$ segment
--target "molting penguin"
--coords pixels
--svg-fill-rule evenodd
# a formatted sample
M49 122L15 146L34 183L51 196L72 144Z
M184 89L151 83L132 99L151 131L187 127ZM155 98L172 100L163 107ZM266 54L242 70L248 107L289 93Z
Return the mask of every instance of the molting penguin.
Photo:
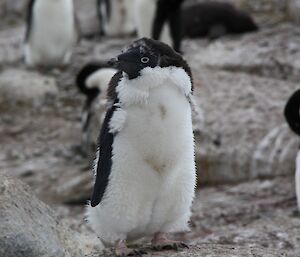
M96 159L95 172L96 178L90 205L87 209L87 218L91 226L105 244L116 244L116 256L127 256L131 254L142 254L143 252L127 248L125 240L133 240L146 236L153 236L152 244L156 249L186 247L185 243L168 240L166 233L189 230L188 223L190 218L196 180L194 153L194 144L191 112L192 88L192 77L190 68L181 56L164 43L147 38L143 38L134 42L121 54L111 61L121 70L111 80L108 91L109 100L111 104L107 111L100 135L98 153Z
M300 107L300 90L297 90L289 99L285 107L284 111L284 115L289 126L293 132L300 136L300 113L299 115ZM297 153L296 162L295 182L298 208L300 212L300 148Z
M75 16L73 2L72 0L31 0L28 5L27 22L27 28L25 38L25 61L27 65L32 66L40 65L43 66L51 66L66 65L70 60L72 51L72 47L75 43L78 37L78 33Z
M195 38L198 37L208 37L211 39L215 39L222 36L226 34L237 34L254 31L258 30L258 27L250 16L244 12L235 8L232 4L219 2L204 2L202 3L197 3L193 4L185 5L182 10L182 25L183 37Z
M100 34L103 35L114 36L127 35L132 33L135 31L135 27L133 13L134 0L97 0L97 7L100 24Z
M112 68L105 62L92 62L85 65L79 72L76 78L76 84L80 92L86 96L85 102L83 107L82 116L82 142L81 146L82 152L85 156L91 157L96 149L97 140L99 132L103 119L103 114L105 111L106 100L105 102L102 92L106 92L109 82L113 76L117 71L116 69Z

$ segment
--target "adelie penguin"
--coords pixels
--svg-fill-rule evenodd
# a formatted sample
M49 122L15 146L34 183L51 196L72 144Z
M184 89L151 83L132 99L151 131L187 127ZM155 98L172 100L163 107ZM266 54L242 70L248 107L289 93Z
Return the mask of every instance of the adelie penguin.
M161 42L146 38L143 38L134 42L119 55L110 61L120 70L110 81L108 92L110 106L107 111L100 135L99 142L99 148L95 163L95 170L96 179L90 204L87 208L87 218L91 226L105 245L115 245L116 256L142 255L143 251L131 249L126 246L126 241L131 242L142 237L152 237L152 246L156 249L165 249L187 247L185 243L169 240L166 234L189 230L188 222L190 218L196 180L191 105L193 95L192 76L190 68L184 59L169 46Z
M79 36L78 27L76 21L73 3L73 0L30 0L27 13L27 23L24 49L25 61L28 66L42 66L49 67L62 66L68 64L70 60L72 52L72 48L76 42Z
M100 25L100 35L115 36L122 36L131 34L135 31L135 27L133 14L133 10L134 0L97 0L97 8Z
M293 132L299 136L300 136L300 113L299 115L300 109L300 90L296 90L298 91L294 92L287 102L287 103L284 110L284 115L289 126ZM297 199L298 209L300 212L300 148L297 153L296 162L295 183Z
M105 62L90 62L83 66L79 72L76 78L76 84L80 92L86 96L82 112L82 134L81 151L85 156L90 157L94 156L94 152L96 149L97 140L99 132L99 130L101 127L103 119L103 114L105 110L105 103L103 95L105 95L109 82L113 76L117 71L116 69L112 68Z

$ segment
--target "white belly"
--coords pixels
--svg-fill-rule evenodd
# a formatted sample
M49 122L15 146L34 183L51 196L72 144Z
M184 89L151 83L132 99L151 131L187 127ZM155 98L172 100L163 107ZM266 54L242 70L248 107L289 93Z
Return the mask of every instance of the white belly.
M55 65L63 64L67 55L70 55L71 50L76 38L76 34L74 20L73 0L54 0L50 1L46 0L37 0L34 5L31 29L28 45L27 54L30 55L27 59L29 64L34 65L38 64Z
M115 136L113 147L113 162L110 179L105 198L99 206L89 209L89 219L99 236L105 240L112 242L123 237L136 238L152 234L159 231L168 232L182 231L188 228L187 223L189 219L192 200L194 195L195 179L194 148L190 106L185 96L175 86L165 86L158 88L152 89L147 104L138 106L136 105L125 108L127 114L125 126L120 133Z

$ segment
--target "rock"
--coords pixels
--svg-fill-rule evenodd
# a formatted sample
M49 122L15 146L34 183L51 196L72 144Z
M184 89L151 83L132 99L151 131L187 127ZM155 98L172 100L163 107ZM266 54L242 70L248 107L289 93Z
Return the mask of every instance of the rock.
M195 89L196 93L196 100L203 109L205 118L204 131L195 134L196 138L196 158L199 183L229 183L262 177L272 177L280 175L292 174L294 170L294 161L297 150L298 140L288 128L283 117L283 108L289 96L299 85L295 83L239 73L222 72L203 70L198 76L202 84Z
M300 78L300 28L289 24L285 24L268 29L263 29L257 33L253 33L240 37L229 37L223 40L219 40L211 44L206 48L202 48L202 52L198 49L198 54L192 53L194 57L192 61L196 64L200 64L212 69L220 69L235 72L244 72L260 76L269 77L276 79L286 80L298 82ZM195 40L192 44L199 44Z
M71 231L62 224L51 209L46 205L33 196L29 188L17 180L1 175L0 196L0 204L1 208L0 217L0 257L22 257L26 256L35 257L84 257L80 248L81 244L77 234Z
M234 182L261 177L269 177L294 173L296 155L298 140L286 125L283 115L283 109L288 98L299 87L298 82L300 78L300 29L291 25L284 25L276 28L266 29L259 32L240 37L229 37L203 47L199 50L198 41L191 41L187 43L188 53L187 58L193 69L196 83L196 100L203 109L206 121L204 133L196 133L196 153L199 183L221 183Z
M0 75L0 106L7 108L10 107L22 106L26 106L37 107L48 103L53 103L54 100L58 93L58 89L54 78L39 74L35 72L27 71L16 69L5 69Z

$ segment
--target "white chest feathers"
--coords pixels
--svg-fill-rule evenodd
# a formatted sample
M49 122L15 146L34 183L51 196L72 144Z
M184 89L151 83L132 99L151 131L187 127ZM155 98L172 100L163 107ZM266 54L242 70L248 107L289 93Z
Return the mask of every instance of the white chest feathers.
M150 67L145 68L141 71L140 76L135 79L129 80L125 74L116 89L121 105L130 105L134 104L145 103L149 101L150 92L155 88L158 89L163 86L167 86L171 87L175 90L180 91L182 95L188 97L191 93L191 79L185 71L181 68L172 66L161 68L162 67L148 68ZM173 99L165 99L170 101Z
M36 0L33 6L31 24L29 29L30 31L28 41L25 46L25 60L28 65L42 65L51 66L67 64L70 59L72 48L78 36L75 24L75 19L73 1L71 0Z

